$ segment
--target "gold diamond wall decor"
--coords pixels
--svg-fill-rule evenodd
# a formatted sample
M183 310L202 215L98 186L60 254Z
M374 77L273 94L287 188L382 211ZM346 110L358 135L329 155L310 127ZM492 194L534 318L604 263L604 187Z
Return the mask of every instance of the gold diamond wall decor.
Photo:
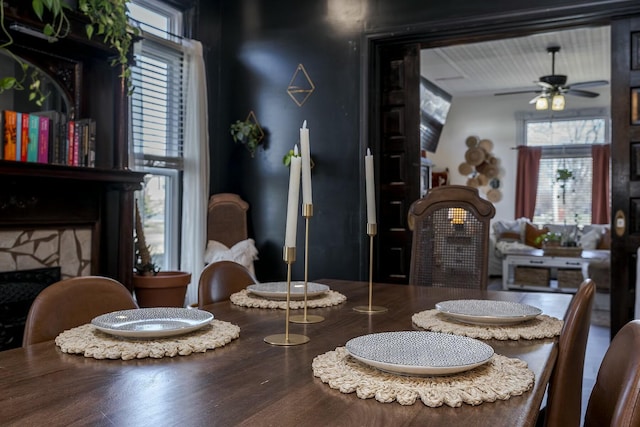
M265 136L265 133L260 124L253 110L251 110L248 115L245 121L248 121L253 123L258 127L260 136L259 135L258 141L259 145L262 142Z
M315 90L315 86L302 64L298 64L297 68L291 80L287 89L287 93L300 108L305 103L308 98Z

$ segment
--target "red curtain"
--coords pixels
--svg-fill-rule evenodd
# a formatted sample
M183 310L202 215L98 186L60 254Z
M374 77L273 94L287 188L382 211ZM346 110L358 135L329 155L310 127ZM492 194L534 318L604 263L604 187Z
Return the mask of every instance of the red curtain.
M542 151L541 147L532 147L520 146L518 149L516 191L515 219L525 217L532 220L535 212L536 197L538 182L539 167Z
M610 144L594 144L592 147L593 172L592 183L592 224L609 224L611 220L610 211Z

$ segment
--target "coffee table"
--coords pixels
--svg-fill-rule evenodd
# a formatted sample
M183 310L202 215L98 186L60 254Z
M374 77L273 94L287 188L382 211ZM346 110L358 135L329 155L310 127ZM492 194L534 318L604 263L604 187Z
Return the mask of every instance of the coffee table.
M534 290L552 292L564 292L575 293L577 286L565 286L550 279L552 268L565 273L580 272L583 280L589 277L588 268L590 262L601 261L606 258L601 254L595 251L584 250L577 256L549 256L541 249L533 249L531 250L515 250L508 252L503 260L503 267L502 284L503 290L515 289L524 290ZM516 280L516 268L524 268L529 275L539 272L539 276L525 282Z

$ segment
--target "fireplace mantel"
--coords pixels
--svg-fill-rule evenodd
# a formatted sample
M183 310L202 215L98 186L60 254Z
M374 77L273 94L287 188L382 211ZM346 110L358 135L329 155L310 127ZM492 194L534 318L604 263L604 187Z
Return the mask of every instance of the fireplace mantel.
M21 57L57 83L63 103L53 102L45 108L65 114L67 120L92 119L96 122L95 145L95 168L5 160L0 160L0 227L1 231L58 230L91 230L90 273L115 278L132 290L131 280L133 272L133 223L134 191L140 189L145 174L128 170L128 96L122 66L111 66L111 57L116 52L98 37L88 38L84 30L85 22L81 15L71 11L67 14L71 25L71 33L52 44L30 34L42 31L42 21L37 18L26 1L11 0L3 2L5 25L12 31L13 43L9 47L13 54ZM39 111L33 105L22 102L7 108L24 113ZM31 28L32 33L14 32L9 26L14 23Z
M133 192L140 188L144 174L125 170L68 167L55 165L28 165L7 161L0 161L0 230L26 230L30 229L87 227L92 230L91 247L91 274L103 275L117 279L132 290L131 277L133 269Z

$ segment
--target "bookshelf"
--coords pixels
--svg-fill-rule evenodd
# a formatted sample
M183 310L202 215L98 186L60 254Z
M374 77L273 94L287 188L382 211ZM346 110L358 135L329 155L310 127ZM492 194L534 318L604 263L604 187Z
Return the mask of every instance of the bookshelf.
M116 278L132 290L133 252L133 215L134 191L140 188L144 174L128 170L127 109L126 83L119 77L122 69L112 67L108 61L115 54L97 39L87 40L83 29L86 22L81 15L69 12L73 30L68 36L53 43L27 34L12 32L14 43L11 47L13 53L37 67L55 82L68 119L77 120L88 118L95 120L95 166L89 167L44 163L0 160L0 230L87 227L92 230L91 273ZM7 29L14 22L38 31L43 26L31 12L30 1L4 1L5 23ZM28 113L22 104L18 109Z

